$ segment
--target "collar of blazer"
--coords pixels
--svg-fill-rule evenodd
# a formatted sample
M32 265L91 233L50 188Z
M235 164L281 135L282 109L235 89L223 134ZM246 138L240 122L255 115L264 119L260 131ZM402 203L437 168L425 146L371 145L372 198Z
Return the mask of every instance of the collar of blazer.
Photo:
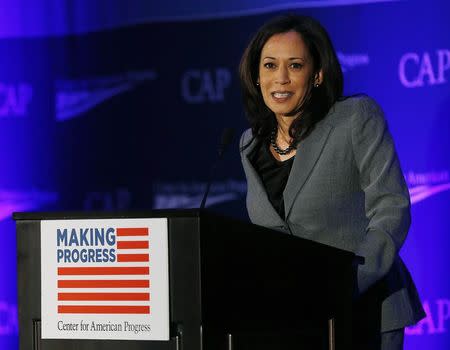
M315 127L309 136L297 145L297 150L290 174L285 188L283 194L286 217L288 219L295 200L301 191L305 183L308 179L323 150L332 128L328 123L324 123L325 120L321 120ZM277 214L277 218L284 222L278 215L268 200L267 195L260 178L257 174L250 161L248 156L256 144L256 140L253 141L243 152L243 165L251 176L248 180L254 183L247 185L256 186L258 192L264 193L268 203L272 211ZM251 139L251 130L248 130L248 135L244 135L244 144Z

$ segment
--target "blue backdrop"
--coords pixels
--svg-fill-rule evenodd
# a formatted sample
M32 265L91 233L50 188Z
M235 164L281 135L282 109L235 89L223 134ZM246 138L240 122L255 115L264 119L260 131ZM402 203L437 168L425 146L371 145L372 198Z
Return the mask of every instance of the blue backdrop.
M364 92L376 99L385 110L411 193L413 222L408 239L401 252L417 284L427 315L418 325L407 330L406 349L448 349L450 345L450 286L448 270L450 245L448 215L450 204L450 40L450 4L446 2L345 0L278 1L276 6L270 1L175 1L158 4L144 1L62 1L2 0L0 6L0 231L3 239L0 248L0 349L18 349L15 231L10 212L37 210L128 210L148 208L193 207L200 203L210 163L215 158L215 146L223 127L231 126L240 131L247 127L241 104L237 68L241 54L252 34L266 19L286 10L313 16L321 21L330 33L344 70L346 94ZM236 141L217 173L208 205L222 213L246 219L244 203L245 183L240 165Z

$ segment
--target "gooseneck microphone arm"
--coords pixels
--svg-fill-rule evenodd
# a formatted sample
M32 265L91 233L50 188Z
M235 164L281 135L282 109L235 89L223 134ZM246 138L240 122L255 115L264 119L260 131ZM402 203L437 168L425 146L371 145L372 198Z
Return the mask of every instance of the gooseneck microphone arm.
M234 128L225 128L222 133L221 141L219 145L218 152L218 157L211 168L210 171L205 192L202 200L200 205L200 209L204 209L205 207L207 197L209 193L213 177L215 170L220 162L228 146L231 142L233 138L234 134Z

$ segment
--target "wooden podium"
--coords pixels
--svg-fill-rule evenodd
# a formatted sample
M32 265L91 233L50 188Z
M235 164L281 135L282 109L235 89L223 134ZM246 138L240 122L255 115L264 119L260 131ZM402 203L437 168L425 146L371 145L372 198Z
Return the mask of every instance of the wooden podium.
M346 350L351 349L351 330L352 295L356 274L355 266L357 259L354 254L290 235L198 210L168 210L130 213L14 213L17 226L20 350L89 350L94 349L159 350L178 349L182 350L301 349L331 349ZM125 219L130 218L167 218L168 233L170 341L158 341L41 339L41 256L40 245L42 220L104 219Z

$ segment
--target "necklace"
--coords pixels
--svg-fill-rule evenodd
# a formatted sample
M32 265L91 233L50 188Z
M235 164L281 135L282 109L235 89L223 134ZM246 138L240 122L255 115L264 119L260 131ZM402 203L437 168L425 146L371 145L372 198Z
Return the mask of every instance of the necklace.
M284 155L288 154L293 150L295 149L295 145L293 144L289 145L287 148L283 149L282 149L278 146L276 142L277 128L273 128L275 129L271 132L270 141L270 143L276 153L280 155Z

